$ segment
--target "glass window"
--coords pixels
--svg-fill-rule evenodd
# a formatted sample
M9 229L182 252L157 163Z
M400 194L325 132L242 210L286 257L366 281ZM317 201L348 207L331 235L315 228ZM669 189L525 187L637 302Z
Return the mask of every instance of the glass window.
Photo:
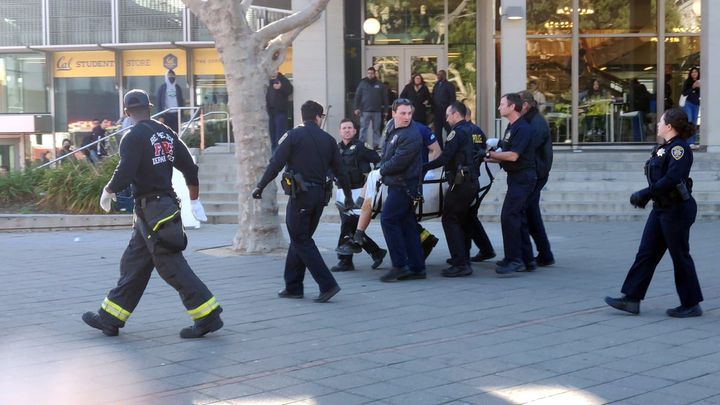
M182 41L183 37L183 17L184 3L180 0L118 0L119 12L120 43L144 42Z
M0 55L0 113L31 113L48 111L46 87L46 61L43 55L28 53L29 54Z
M656 0L606 0L602 2L595 0L581 0L579 12L580 26L580 33L602 34L621 33L643 33L656 31ZM566 14L569 18L573 10L571 6L557 11Z
M366 43L370 45L427 44L444 44L445 31L444 0L366 0L365 17L377 19L380 23L380 32L376 35L366 35Z
M541 111L545 114L551 129L551 135L554 142L570 142L571 94L571 39L528 39L527 44L527 73L528 81L527 88L532 91Z
M114 122L120 118L120 108L115 79L111 77L96 77L86 78L54 78L55 90L55 106L56 110L55 119L56 131L68 131L73 132L77 129L87 130L90 121L95 118L102 119L109 119Z
M571 0L548 0L546 1L528 1L526 13L527 17L527 34L546 34L550 35L559 34L570 34L572 27L572 16L564 11L569 10L571 6Z
M476 86L477 82L476 55L476 24L477 18L475 2L455 0L449 0L448 9L450 13L448 17L448 38L449 42L448 55L448 80L453 83L457 91L457 100L463 100L471 112L474 118L477 103Z
M200 20L196 15L191 13L191 40L196 41L213 41L212 35L204 24Z
M665 64L665 109L678 105L678 101L682 91L683 85L688 76L689 72L691 68L700 66L700 38L695 36L689 37L668 36L665 43L666 49L665 53L666 57Z
M666 32L671 33L700 33L701 21L701 0L666 0Z
M52 45L110 43L112 39L111 2L104 2L93 0L54 0L50 2L50 40Z
M38 45L42 44L42 0L4 0L0 2L0 46L5 46Z
M157 107L159 104L157 100L157 94L161 85L165 83L165 76L127 76L123 78L123 87L126 89L131 89L135 88L139 89L143 89L148 92L152 103ZM176 75L176 82L180 87L186 107L190 105L189 93L187 80L184 75ZM154 113L159 111L153 111Z

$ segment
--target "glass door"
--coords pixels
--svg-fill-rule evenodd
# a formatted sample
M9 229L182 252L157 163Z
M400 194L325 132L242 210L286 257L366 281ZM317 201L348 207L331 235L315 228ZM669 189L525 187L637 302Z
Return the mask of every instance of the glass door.
M374 66L378 72L378 78L386 84L390 90L398 94L402 91L403 87L410 82L413 73L421 74L430 91L437 79L436 73L438 69L447 69L447 55L443 46L422 46L392 47L386 46L378 47L368 46L366 50L366 66Z

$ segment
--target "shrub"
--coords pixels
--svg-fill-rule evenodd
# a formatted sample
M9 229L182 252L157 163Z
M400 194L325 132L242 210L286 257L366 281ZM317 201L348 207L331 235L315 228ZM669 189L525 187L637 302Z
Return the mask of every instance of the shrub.
M227 134L226 119L211 119L209 120L205 120L205 147L207 148L213 146L219 142L227 142ZM200 131L199 124L195 124L187 130L182 139L189 148L200 148ZM232 125L231 123L230 136L231 142L233 138L232 129Z
M42 197L38 204L42 208L58 212L64 212L77 214L84 213L102 213L98 203L103 188L109 181L119 160L118 155L105 159L100 163L94 166L84 160L63 165L57 168L48 169L38 187Z
M30 169L22 171L16 171L10 172L5 176L0 177L0 206L4 206L29 203L35 201L37 197L37 192L38 186L42 179L44 174L42 171Z

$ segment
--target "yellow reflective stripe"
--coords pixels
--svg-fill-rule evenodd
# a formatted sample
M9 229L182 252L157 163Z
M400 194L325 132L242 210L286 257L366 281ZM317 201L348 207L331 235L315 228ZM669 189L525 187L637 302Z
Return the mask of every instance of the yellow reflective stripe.
M126 322L130 316L132 314L115 303L111 301L106 297L103 302L101 306L102 309L111 315L124 322Z
M156 232L162 224L174 218L179 212L179 210L176 210L174 213L166 217L161 219L157 222L153 228L153 231Z
M194 309L189 310L187 311L193 321L204 317L211 313L214 310L219 307L215 297L214 296L207 301Z

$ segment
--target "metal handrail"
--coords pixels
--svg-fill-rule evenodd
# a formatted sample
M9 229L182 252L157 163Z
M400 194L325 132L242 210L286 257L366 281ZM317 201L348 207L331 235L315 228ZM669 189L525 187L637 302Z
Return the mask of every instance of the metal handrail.
M114 132L88 144L56 158L35 168L40 169L48 166L74 155L74 153L83 151L92 147L99 143L114 137L122 133L129 131L132 127L126 127ZM175 112L177 109L179 127L180 133L177 137L181 137L187 129L187 125L184 129L181 126L180 116L181 110L194 110L193 115L190 121L195 120L201 108L199 107L173 107L151 115L151 118L156 118L168 112Z
M204 118L212 115L221 114L225 116L226 124L226 138L228 151L229 153L231 149L230 136L230 124L232 119L229 113L225 111L211 111L206 113L205 113L200 117L190 120L186 122L186 127L195 122L198 121L204 122Z

